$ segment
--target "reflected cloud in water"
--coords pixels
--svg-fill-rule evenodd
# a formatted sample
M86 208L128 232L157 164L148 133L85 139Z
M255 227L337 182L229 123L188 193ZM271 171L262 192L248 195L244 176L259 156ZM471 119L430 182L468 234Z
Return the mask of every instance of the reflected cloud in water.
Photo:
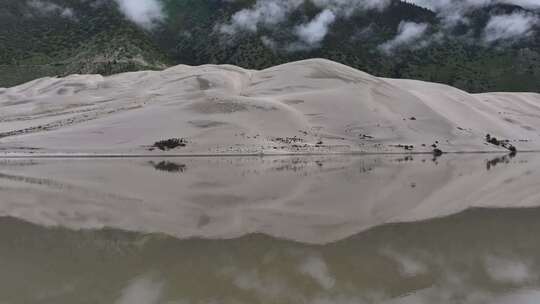
M75 231L62 228L46 228L11 218L0 218L0 261L4 270L0 275L0 303L88 303L88 298L99 303L135 304L172 303L408 303L458 303L475 304L507 303L526 304L539 300L540 243L533 234L523 232L540 230L540 209L491 210L477 209L448 217L420 222L384 225L337 242L321 245L312 245L278 239L262 235L251 235L229 240L177 239L157 234L148 235L117 230L85 230Z
M147 275L136 278L129 282L127 287L122 290L120 298L114 303L118 304L159 304L162 296L162 292L164 283L157 280L150 275Z

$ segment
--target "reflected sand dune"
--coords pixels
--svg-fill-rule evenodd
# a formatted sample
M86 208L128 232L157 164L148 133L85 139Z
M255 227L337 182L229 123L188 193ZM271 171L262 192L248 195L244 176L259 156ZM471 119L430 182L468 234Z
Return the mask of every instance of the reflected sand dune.
M397 156L363 156L263 157L135 159L13 159L0 161L0 216L9 216L47 227L63 227L71 229L100 229L105 227L143 233L160 233L183 239L196 237L205 238L234 238L253 233L260 233L279 238L314 244L334 242L374 227L390 223L418 221L451 215L474 207L495 208L540 207L540 154L520 154L514 157L486 154L470 155L447 155L434 159L429 155Z
M198 303L204 304L283 303L347 304L352 303L414 304L443 303L483 304L502 303L524 304L540 302L540 243L533 231L540 231L540 208L530 209L474 209L447 217L419 222L384 225L333 243L322 245L310 245L256 234L230 240L178 239L158 234L143 234L111 229L77 231L64 228L47 228L12 218L0 218L0 303L116 303L121 304Z

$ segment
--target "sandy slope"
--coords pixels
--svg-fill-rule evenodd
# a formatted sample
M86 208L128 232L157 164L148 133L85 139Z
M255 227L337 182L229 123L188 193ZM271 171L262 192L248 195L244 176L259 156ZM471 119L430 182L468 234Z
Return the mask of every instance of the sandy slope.
M167 152L177 154L206 153L335 152L409 152L398 145L413 145L416 152L431 152L434 144L444 151L482 151L503 149L484 142L487 133L502 139L507 139L520 150L540 149L540 95L523 93L496 93L472 95L448 86L417 81L378 78L331 61L316 59L291 63L260 71L245 70L234 66L176 66L160 72L135 72L106 77L95 75L74 75L64 78L43 78L16 87L0 90L0 148L3 152L38 153L161 154L157 150L149 151L149 147L158 140L177 137L188 139L188 146Z

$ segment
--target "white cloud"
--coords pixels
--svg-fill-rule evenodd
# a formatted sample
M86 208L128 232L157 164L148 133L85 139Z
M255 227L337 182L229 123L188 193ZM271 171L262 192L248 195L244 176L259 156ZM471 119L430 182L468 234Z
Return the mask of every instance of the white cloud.
M404 0L406 1L431 10L437 13L447 27L452 27L461 23L468 24L468 19L464 16L473 10L484 8L490 5L501 4L509 4L522 6L523 8L530 9L536 9L540 8L540 1L536 0L462 0L458 1L454 0Z
M540 8L540 2L537 0L497 0L499 1L493 0L494 2L498 3L502 3L516 5L521 6L528 9L533 9Z
M229 22L220 27L221 32L234 35L240 30L255 32L262 26L272 26L280 23L286 21L291 13L304 3L304 0L257 0L253 6L239 11L234 14ZM348 17L355 11L373 9L381 10L389 6L390 0L312 0L312 3L324 12L319 17L328 19L317 20L323 22L332 18L331 15L335 18L339 16ZM318 25L313 24L314 27Z
M63 17L71 19L75 18L74 12L71 8L65 7L60 6L54 3L43 0L32 0L27 3L31 8L35 10L41 14L47 15L54 14L58 14Z
M253 32L256 32L261 25L268 26L277 24L286 20L291 11L292 11L302 4L304 0L258 0L253 7L241 10L235 13L232 17L230 22L221 26L221 32L233 35L237 33L240 30L245 30Z
M262 42L268 47L273 49L282 48L288 51L294 51L307 50L319 46L328 33L331 25L338 18L348 18L355 12L359 10L381 10L385 8L390 4L391 0L312 0L312 3L322 11L314 18L308 22L297 26L291 30L298 38L298 40L285 46L278 46L276 42L269 37L263 37ZM287 21L292 12L299 8L306 0L257 0L253 6L236 12L227 23L220 25L218 28L221 33L230 35L234 35L241 31L256 32L262 27L268 28Z
M484 7L489 5L502 4L508 4L521 6L527 9L533 9L540 8L540 1L536 0L458 0L460 1L452 0L402 0L405 2L411 3L437 12L441 12L445 10L460 8L477 8Z
M267 36L263 36L262 38L261 36L261 40L263 44L264 45L268 48L274 51L277 50L277 46L278 48L276 41L271 38Z
M530 35L533 30L533 28L539 21L538 17L530 14L522 13L512 13L514 14L492 16L486 26L484 33L484 39L488 42L494 42L500 40L512 40Z
M379 46L380 50L389 53L400 47L407 47L422 48L447 36L451 28L459 24L468 25L469 21L466 16L474 10L482 9L489 5L500 4L515 4L531 9L540 9L540 0L401 0L433 10L438 16L442 23L443 27L439 32L433 35L427 35L429 24L403 21L399 27L397 37ZM262 38L263 43L268 47L274 50L282 49L288 51L308 50L319 46L329 32L331 25L339 18L350 18L354 12L369 10L383 10L389 6L392 0L311 0L312 4L320 9L320 13L314 18L302 24L283 29L296 35L297 40L283 45L271 35ZM245 31L253 33L258 32L261 28L272 29L281 24L286 24L289 20L290 15L303 4L305 0L256 0L252 6L241 10L235 13L228 22L217 27L223 34L234 35L241 31ZM485 30L484 40L490 42L505 39L528 36L537 22L537 18L525 13L518 13L510 15L493 16ZM233 2L238 0L226 0Z
M527 8L532 9L536 9L540 8L540 1L536 0L510 0L506 1L503 1L512 4L521 6Z
M390 53L399 47L405 46L419 40L424 36L429 26L427 23L418 23L406 21L402 21L399 25L398 30L398 34L392 39L379 46L381 50L387 53Z
M320 43L324 39L328 32L330 25L336 20L336 16L333 12L328 9L326 9L318 15L311 21L309 23L298 26L295 31L298 37L304 42L309 45L315 45Z
M159 0L115 0L118 4L120 9L125 16L130 20L142 27L146 29L151 29L161 21L164 19L164 14L162 5Z
M348 16L354 12L360 10L371 10L369 9L381 10L385 9L391 2L390 0L312 0L313 4L322 9L330 9L338 15L343 15Z

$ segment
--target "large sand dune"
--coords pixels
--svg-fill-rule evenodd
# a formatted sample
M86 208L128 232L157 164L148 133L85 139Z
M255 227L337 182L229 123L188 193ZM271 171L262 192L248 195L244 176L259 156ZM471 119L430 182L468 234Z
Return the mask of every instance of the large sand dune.
M193 67L182 65L157 72L135 72L106 77L95 75L74 75L63 78L43 78L16 87L0 90L0 148L4 153L35 154L81 153L86 154L186 154L257 153L396 152L430 152L436 147L446 152L481 151L498 151L506 148L486 143L485 134L507 140L519 150L536 150L540 148L540 94L506 93L470 94L448 86L417 81L378 78L331 61L316 59L286 64L261 71L246 70L232 66L207 66ZM157 141L170 138L185 138L187 146L165 152L149 147Z

